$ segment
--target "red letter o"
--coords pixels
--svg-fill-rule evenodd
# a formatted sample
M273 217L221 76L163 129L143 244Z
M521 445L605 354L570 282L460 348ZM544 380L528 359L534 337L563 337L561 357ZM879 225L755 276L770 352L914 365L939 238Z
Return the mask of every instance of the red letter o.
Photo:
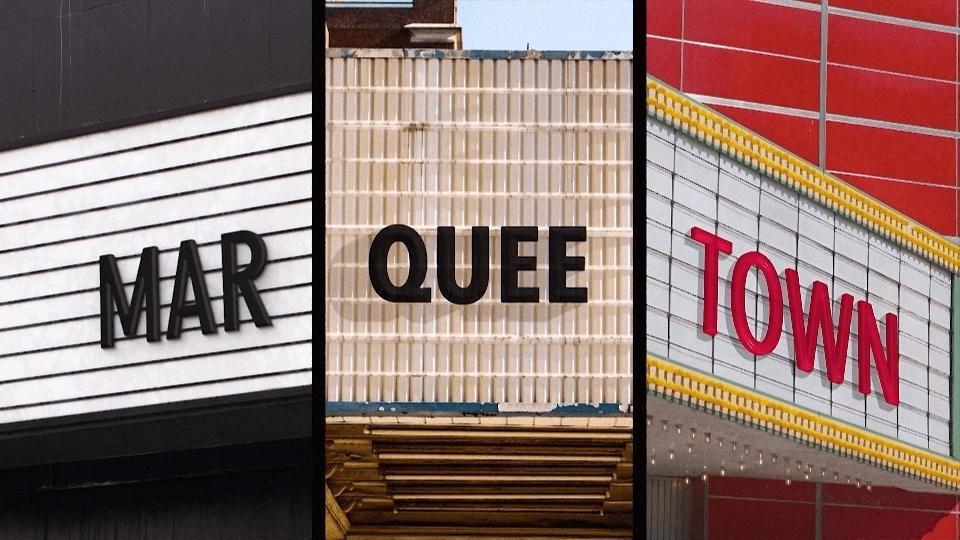
M734 326L738 337L748 351L758 355L768 354L776 348L782 333L783 305L781 288L776 269L768 258L758 251L747 252L739 258L734 267L732 278L732 294L731 303ZM763 340L758 341L749 328L745 309L746 279L751 266L756 266L764 276L769 298L770 315L767 332Z

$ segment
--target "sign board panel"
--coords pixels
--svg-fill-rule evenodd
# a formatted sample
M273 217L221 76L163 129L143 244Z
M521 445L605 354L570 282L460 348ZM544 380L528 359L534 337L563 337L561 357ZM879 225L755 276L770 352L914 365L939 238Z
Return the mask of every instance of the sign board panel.
M406 51L375 51L327 57L327 243L327 348L326 397L333 402L483 403L506 409L550 411L561 405L613 405L623 410L632 402L632 79L630 59L516 58L514 53L443 52L442 57L405 57ZM379 294L371 280L371 248L377 235L393 224L412 229L408 242L424 246L423 301L390 301ZM465 294L457 304L442 293L438 280L438 237L447 226L454 229L452 252L457 285L466 288L471 279L473 227L486 227L489 274L483 295ZM558 227L582 227L586 241L567 240L564 254L583 258L584 270L566 272L566 288L586 288L586 302L551 301L550 270L566 263L550 254L551 239L567 234ZM519 233L518 257L535 257L535 271L520 271L517 286L533 295L516 303L514 293L502 290L503 246L511 246ZM393 285L405 283L411 263L406 247L392 242L385 266Z
M951 276L948 271L854 223L792 189L654 119L647 118L646 178L647 348L649 352L834 417L943 454L949 454L950 388L950 324ZM823 282L830 299L834 325L840 320L842 295L849 294L854 302L863 300L872 308L879 340L889 353L885 337L886 314L892 314L898 326L898 405L885 398L876 363L870 362L870 394L860 393L858 349L861 340L857 309L853 309L842 384L829 380L823 341L819 337L811 372L798 369L786 270L795 270L805 314L809 314L812 283ZM742 254L757 251L770 261L782 296L780 317L770 314L770 287L754 265L742 281L745 320L752 335L762 339L771 321L781 320L782 333L773 350L761 355L750 351L737 331L732 308L734 267ZM731 242L731 254L718 256L718 305L715 336L703 330L705 246L690 235L694 227Z
M0 424L311 385L312 361L312 155L312 94L300 93L7 151L0 153L0 199L4 199L0 244L0 387ZM128 298L132 295L143 249L156 245L156 301L154 317L140 316L132 337L118 330L110 348L101 348L101 255L111 254ZM254 282L273 326L255 327L246 301L238 302L239 311L224 308L222 234L250 230L263 241L268 260ZM209 302L207 332L202 334L197 316L178 318L179 339L169 339L168 324L182 242L188 240L196 277L202 268ZM241 268L251 261L250 246L236 245L234 262ZM162 323L160 340L147 341L147 318ZM237 317L237 331L226 332L224 314ZM182 301L192 304L196 287L187 286Z

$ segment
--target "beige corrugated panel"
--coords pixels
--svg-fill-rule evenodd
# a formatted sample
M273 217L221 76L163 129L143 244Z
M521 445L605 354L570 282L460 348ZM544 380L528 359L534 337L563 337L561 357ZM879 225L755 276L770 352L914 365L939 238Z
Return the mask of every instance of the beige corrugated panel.
M468 51L446 52L444 58L404 57L413 51L353 51L328 52L326 101L327 247L327 401L486 402L518 404L631 403L632 350L632 62L629 55L606 55L597 59L549 58L510 58L511 53L476 58ZM377 296L369 282L368 257L372 237L387 224L407 224L421 233L427 246L429 270L424 285L433 291L430 304L390 303ZM457 227L458 283L469 280L470 226L490 226L490 285L480 302L464 306L452 305L440 295L435 276L436 226ZM540 226L536 273L521 273L520 285L540 287L540 304L503 304L500 300L500 226ZM588 242L568 245L568 254L586 256L586 272L569 274L568 285L589 287L587 304L547 304L547 226L586 225ZM393 246L389 266L395 284L405 281L407 254L401 247ZM534 246L524 243L520 254L532 254Z

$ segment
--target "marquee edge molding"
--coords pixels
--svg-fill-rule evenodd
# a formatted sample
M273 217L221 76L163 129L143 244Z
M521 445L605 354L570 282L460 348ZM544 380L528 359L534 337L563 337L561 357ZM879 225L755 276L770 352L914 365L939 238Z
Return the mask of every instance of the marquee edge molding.
M960 490L960 462L863 429L740 386L723 381L715 377L649 354L646 357L646 383L648 393L674 401L810 445L828 450L838 455L869 463L891 471L938 485Z
M858 224L956 274L960 274L960 247L937 233L794 154L780 147L647 74L647 115L670 125L706 144L737 161L779 181L803 195L818 202Z

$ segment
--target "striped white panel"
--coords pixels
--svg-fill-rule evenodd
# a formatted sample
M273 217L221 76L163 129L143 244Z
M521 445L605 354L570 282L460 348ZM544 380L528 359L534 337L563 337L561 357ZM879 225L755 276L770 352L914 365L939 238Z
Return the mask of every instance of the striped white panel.
M306 385L310 379L312 326L312 222L311 93L301 93L23 148L0 153L0 401L0 424L4 423ZM138 268L140 251L149 245L160 248L161 329L165 331L179 244L188 238L197 241L218 330L217 335L201 335L195 318L186 318L181 339L147 343L143 316L136 338L125 338L116 322L118 341L113 349L100 349L98 256L109 253L115 255L129 295ZM270 262L256 283L275 325L264 329L243 322L239 332L223 332L220 235L244 228L263 235ZM239 248L239 263L249 261L249 251ZM245 303L241 301L241 321L250 319Z
M941 453L947 440L941 425L949 420L949 337L950 273L893 244L774 181L719 154L715 150L648 117L647 122L647 171L655 180L647 184L648 234L655 240L647 244L647 260L670 269L647 269L657 290L657 304L648 308L648 321L659 324L657 333L647 337L649 351L665 351L670 359L815 410ZM855 300L869 300L879 320L889 311L898 315L900 335L900 407L892 407L885 402L875 369L871 373L872 394L864 397L858 390L856 310L848 352L844 384L836 385L827 380L822 342L818 347L813 373L797 371L784 272L788 268L798 269L806 306L813 280L826 282L835 301L833 313L838 313L840 294L851 293ZM736 257L758 248L778 269L785 307L783 332L777 348L771 354L756 358L744 349L734 331L730 311L730 278ZM718 335L712 338L701 331L703 246L688 237L693 226L717 233L733 243L733 256L720 256ZM746 307L751 328L759 338L764 334L769 308L765 287L749 276Z
M632 198L630 92L603 92L607 89L631 89L630 61L327 58L328 84L334 87L364 87L356 92L327 92L327 344L327 399L333 401L486 402L553 404L631 402ZM373 236L383 227L396 222L414 227L423 237L428 250L428 271L424 286L433 290L430 304L394 304L379 298L368 281L368 252ZM475 304L460 307L444 300L436 284L436 226L457 226L458 281L466 282L471 226L491 226L490 281L486 295ZM568 253L586 257L586 272L569 274L568 284L589 288L587 304L551 304L547 302L547 226L587 226L587 243L569 245ZM539 244L522 248L522 254L537 254L538 271L521 276L521 285L540 287L539 304L500 303L500 226L539 226ZM388 264L396 283L406 275L406 253L395 247ZM494 88L525 88L531 92L488 91ZM569 95L554 91L572 86L583 90Z

